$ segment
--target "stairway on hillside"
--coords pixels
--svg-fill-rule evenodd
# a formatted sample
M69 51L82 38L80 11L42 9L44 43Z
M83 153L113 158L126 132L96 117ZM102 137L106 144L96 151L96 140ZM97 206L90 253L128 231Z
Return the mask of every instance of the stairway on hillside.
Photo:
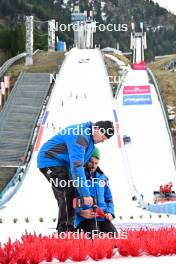
M19 77L7 101L4 106L3 110L0 114L0 192L2 190L13 176L16 169L24 163L31 145L32 136L35 128L44 103L50 88L50 73L22 73Z

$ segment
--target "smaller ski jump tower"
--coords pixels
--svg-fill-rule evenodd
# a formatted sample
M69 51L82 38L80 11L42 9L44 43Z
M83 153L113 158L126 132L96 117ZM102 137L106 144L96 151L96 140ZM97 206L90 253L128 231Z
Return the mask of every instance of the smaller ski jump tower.
M131 36L130 50L131 49L133 53L133 64L136 63L141 63L139 62L144 61L144 50L147 49L146 34L147 33L143 31L143 22L140 23L140 26L141 32L136 32L135 29L135 25L133 21L131 24L132 29Z

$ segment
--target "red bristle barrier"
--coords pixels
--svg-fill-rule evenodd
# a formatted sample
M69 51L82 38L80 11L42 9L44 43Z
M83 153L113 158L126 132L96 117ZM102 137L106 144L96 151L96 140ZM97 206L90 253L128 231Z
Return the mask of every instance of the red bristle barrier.
M103 234L97 238L96 236L92 239L87 238L83 233L79 234L75 233L72 234L68 233L63 237L53 235L48 237L46 236L25 233L19 242L18 240L12 243L10 238L4 245L0 244L0 264L37 264L43 261L52 262L53 258L63 262L69 259L75 261L82 261L91 258L94 260L100 260L106 258L112 258L115 254L119 254L123 256L134 256L151 255L153 256L170 255L176 254L176 228L172 227L170 228L150 229L133 230L129 229L121 231L126 233L126 237L113 237Z

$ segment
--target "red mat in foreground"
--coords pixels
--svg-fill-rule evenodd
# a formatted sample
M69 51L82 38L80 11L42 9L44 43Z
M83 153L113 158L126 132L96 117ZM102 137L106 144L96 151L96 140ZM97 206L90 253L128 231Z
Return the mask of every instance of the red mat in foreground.
M149 229L133 230L127 229L119 231L119 235L114 238L104 235L101 237L92 239L87 239L84 234L79 235L79 240L77 235L69 234L65 237L51 236L45 236L33 234L24 234L19 242L19 239L12 243L10 239L6 244L0 246L0 263L3 264L37 264L45 260L49 262L55 259L61 261L65 261L68 259L75 261L82 261L90 258L94 260L100 260L104 258L112 258L115 254L125 256L136 256L149 255L153 256L170 255L176 254L176 228L169 227L171 228Z

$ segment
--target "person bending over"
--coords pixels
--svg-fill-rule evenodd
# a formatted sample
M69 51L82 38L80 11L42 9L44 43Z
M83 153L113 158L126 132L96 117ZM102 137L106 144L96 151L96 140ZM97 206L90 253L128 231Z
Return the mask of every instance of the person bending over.
M74 216L73 199L75 196L75 186L77 191L82 198L83 202L86 206L93 206L93 201L89 189L86 185L86 178L84 169L84 165L91 157L95 144L103 142L113 136L114 132L114 127L112 121L99 121L95 123L88 122L67 127L63 129L56 135L47 141L41 148L38 154L37 161L37 166L51 184L54 195L57 201L59 210L57 228L58 232L74 231ZM78 185L74 185L74 181L79 182Z

